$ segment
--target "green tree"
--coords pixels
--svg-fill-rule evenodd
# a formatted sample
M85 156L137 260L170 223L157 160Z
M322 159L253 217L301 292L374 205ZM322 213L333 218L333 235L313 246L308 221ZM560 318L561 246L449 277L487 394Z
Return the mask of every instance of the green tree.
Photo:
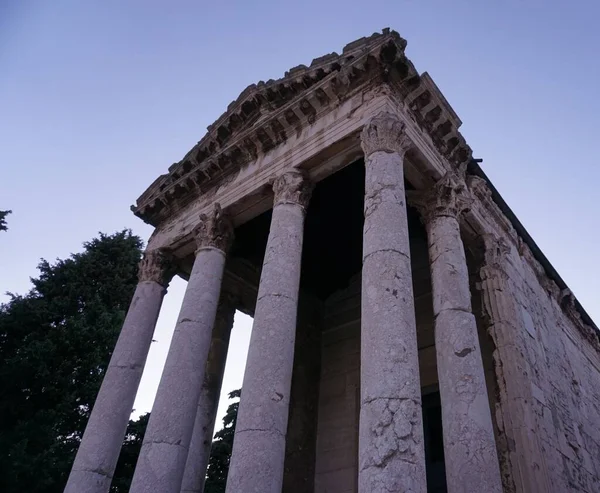
M12 213L12 211L11 210L8 210L4 211L0 211L0 231L7 231L8 228L6 222L6 216Z
M39 278L32 279L33 289L24 296L10 294L8 303L0 305L0 490L4 493L58 493L62 491L113 348L137 282L137 265L141 256L142 241L128 230L109 235L102 234L84 245L84 251L52 264L43 259L39 265Z
M232 450L238 411L239 400L229 405L223 420L223 428L215 434L215 439L212 444L208 466L204 492L207 493L224 493ZM229 393L229 399L239 399L241 394L241 390L235 390Z

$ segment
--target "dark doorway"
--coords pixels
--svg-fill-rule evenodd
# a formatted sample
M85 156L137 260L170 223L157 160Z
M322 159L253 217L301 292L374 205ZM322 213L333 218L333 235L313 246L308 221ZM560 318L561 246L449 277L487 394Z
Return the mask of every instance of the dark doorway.
M426 466L427 488L427 493L447 493L444 456L441 409L440 394L436 391L422 396L423 423Z

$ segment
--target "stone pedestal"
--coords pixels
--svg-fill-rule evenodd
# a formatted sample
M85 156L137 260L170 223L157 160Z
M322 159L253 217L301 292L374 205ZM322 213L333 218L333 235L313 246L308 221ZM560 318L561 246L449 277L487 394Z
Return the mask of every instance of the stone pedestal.
M262 271L238 415L232 456L227 484L227 493L255 492L266 493L281 493L284 466L285 446L293 362L305 212L310 195L311 188L300 172L288 172L276 180L273 187L275 195L271 224Z
M361 318L361 400L359 442L358 493L393 492L425 493L426 489L425 467L417 342L404 183L403 162L406 150L410 144L404 132L404 125L392 114L382 113L367 123L362 134L362 147L365 155L366 177L363 252Z
M193 432L191 440L181 489L181 493L202 493L211 449L213 433L229 345L231 330L233 326L235 310L234 298L226 293L222 293L217 311L204 378L202 385Z
M502 487L493 427L475 318L472 312L470 291L466 260L457 218L460 213L469 207L471 200L466 192L464 183L450 172L431 189L424 192L410 194L411 201L420 209L427 230L435 323L435 342L441 403L447 486L449 493L469 493L475 491L502 493Z
M198 247L194 264L189 280L146 432L130 490L131 493L147 493L154 490L163 493L179 493L198 406L201 386L204 376L221 287L226 252L233 235L232 227L217 205L210 216L202 215L196 232Z
M95 403L80 445L64 493L108 493L144 367L151 343L153 334L166 288L173 274L169 255L159 250L145 252L139 268L139 281Z

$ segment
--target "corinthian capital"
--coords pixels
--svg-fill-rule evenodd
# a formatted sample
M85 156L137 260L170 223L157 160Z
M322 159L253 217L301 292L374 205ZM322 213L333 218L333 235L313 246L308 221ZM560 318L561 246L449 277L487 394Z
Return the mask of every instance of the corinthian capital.
M386 112L381 112L370 120L364 127L361 136L361 146L366 157L375 152L380 151L391 153L395 152L403 156L407 150L411 146L411 142L405 131L405 124L394 114Z
M298 170L287 172L276 179L273 184L274 198L274 205L286 203L298 204L305 209L308 205L314 186L306 177L305 174Z
M445 216L457 218L460 214L469 210L473 200L470 195L464 182L455 174L451 172L447 172L440 180L427 190L423 191L407 191L407 197L411 204L418 209L426 224L436 217Z
M234 233L232 223L222 210L220 204L215 203L213 210L207 214L201 214L199 223L194 230L194 233L198 249L206 247L212 247L227 252L234 238Z
M145 251L138 267L138 278L140 282L150 281L158 283L166 288L171 280L175 273L175 268L172 256L169 252L164 249L154 249Z

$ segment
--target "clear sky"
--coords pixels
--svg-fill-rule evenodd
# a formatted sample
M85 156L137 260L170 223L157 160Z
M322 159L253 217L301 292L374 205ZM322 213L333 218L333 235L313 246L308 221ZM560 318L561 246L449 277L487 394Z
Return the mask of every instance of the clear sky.
M26 292L40 256L50 260L67 256L100 231L109 233L127 226L146 240L152 229L133 216L128 209L142 191L204 135L206 129L249 83L281 77L287 69L333 51L340 52L345 43L390 26L408 40L407 54L419 71L430 73L464 123L461 129L491 180L594 320L600 324L600 264L598 260L600 225L597 189L600 178L598 155L600 100L600 2L593 0L476 0L314 1L292 2L269 1L87 0L0 0L0 209L12 209L8 233L0 233L0 291ZM149 411L185 286L185 282L176 279L167 295L136 406L137 412ZM236 318L224 392L240 386L251 322L246 316Z

